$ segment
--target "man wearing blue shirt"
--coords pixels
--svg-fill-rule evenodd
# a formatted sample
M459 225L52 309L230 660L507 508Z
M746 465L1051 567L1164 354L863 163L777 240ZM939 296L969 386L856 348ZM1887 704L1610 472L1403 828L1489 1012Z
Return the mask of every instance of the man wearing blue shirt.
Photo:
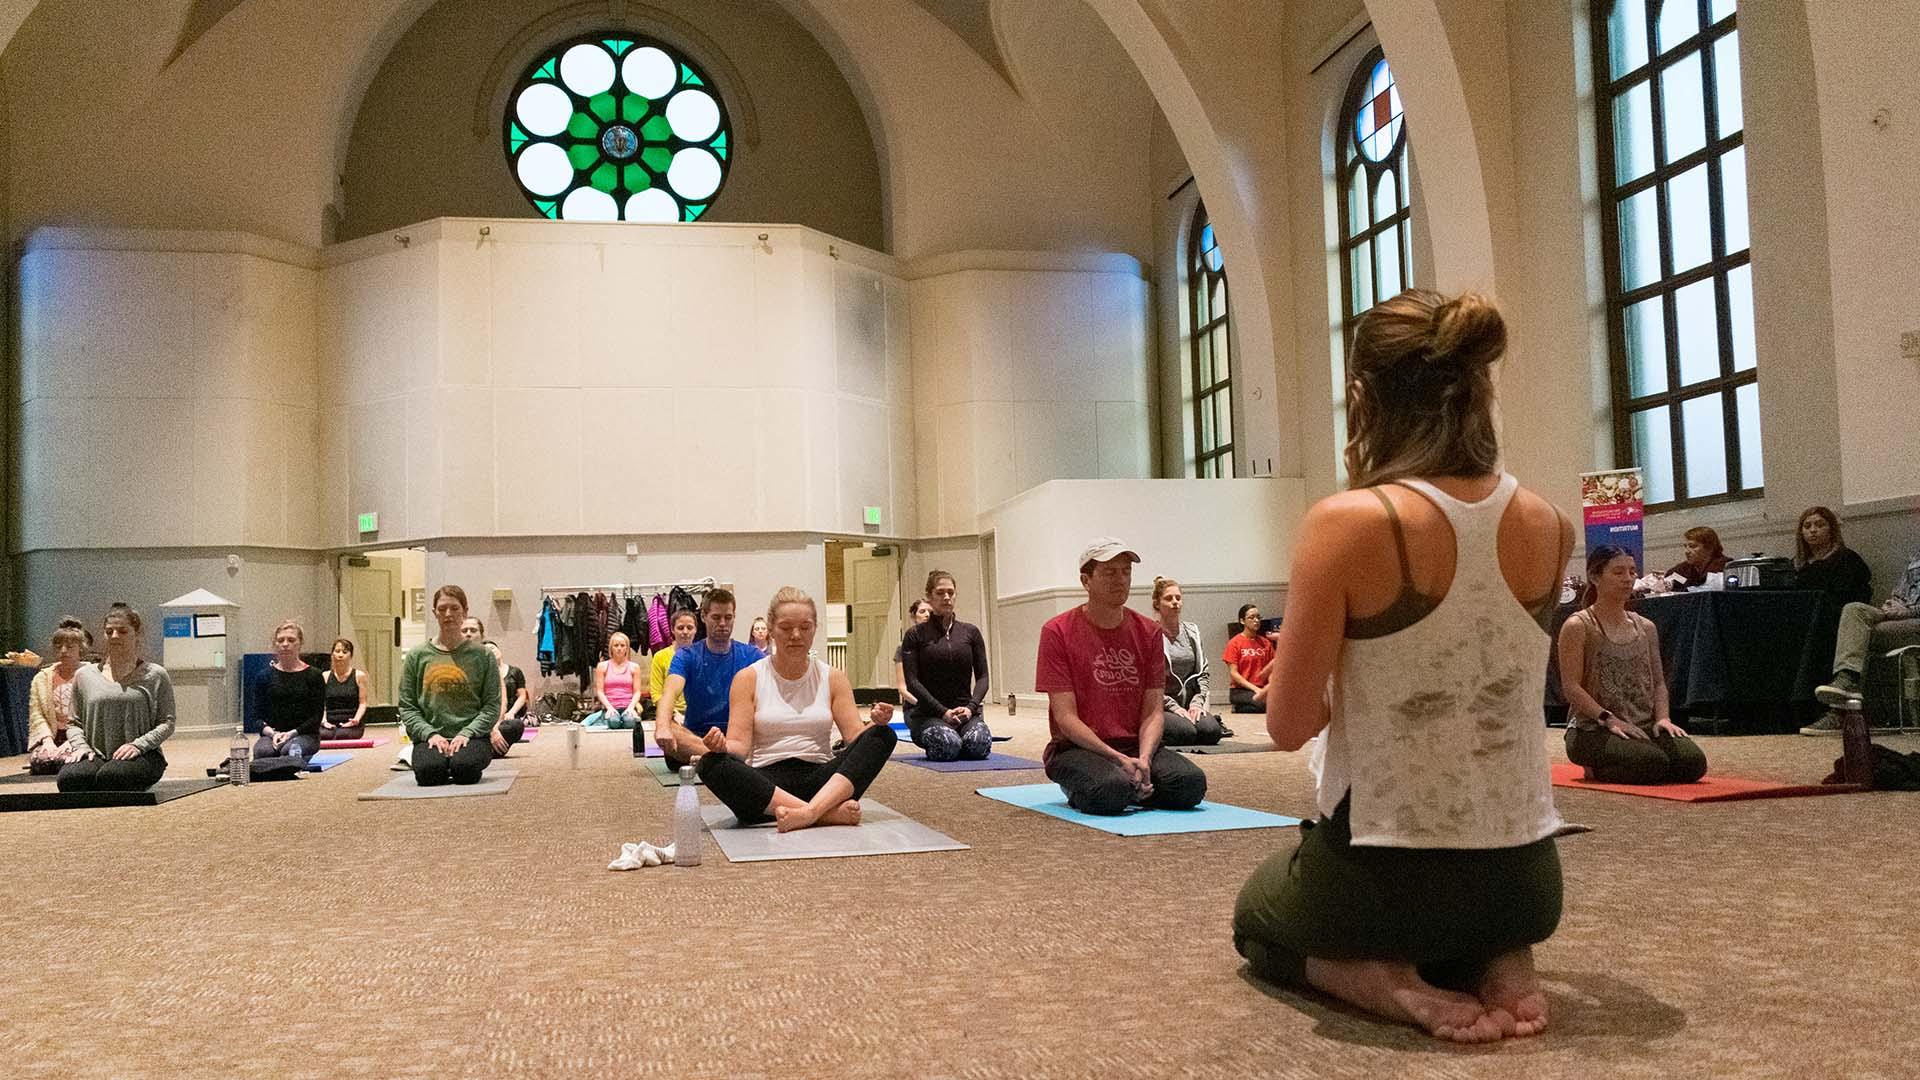
M703 599L700 612L707 631L705 639L676 649L656 709L654 736L670 767L677 769L689 763L694 756L711 750L724 751L731 687L734 676L764 656L759 648L732 639L735 616L735 597L726 589L714 588ZM682 701L683 723L675 721L676 701Z

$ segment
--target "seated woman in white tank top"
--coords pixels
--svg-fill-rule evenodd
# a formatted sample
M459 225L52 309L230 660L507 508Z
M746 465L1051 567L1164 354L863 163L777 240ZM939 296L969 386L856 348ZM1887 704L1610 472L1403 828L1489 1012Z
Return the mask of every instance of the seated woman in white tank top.
M709 752L696 761L699 776L712 793L732 810L739 825L753 825L773 818L782 832L818 825L857 825L861 821L859 799L887 761L898 739L890 725L892 706L881 702L871 707L872 726L862 726L846 675L809 656L817 625L817 608L805 592L789 587L777 592L768 613L774 651L734 677L727 728L709 730L704 739ZM831 749L836 729L847 745L836 754Z
M1505 349L1505 326L1497 309L1483 298L1407 291L1371 310L1357 326L1350 366L1347 465L1354 489L1315 504L1301 525L1268 701L1267 730L1281 749L1296 750L1323 732L1318 821L1304 823L1298 850L1277 851L1247 882L1235 910L1235 944L1259 978L1308 985L1374 1013L1462 1043L1536 1034L1546 1026L1546 1003L1532 966L1531 947L1554 932L1561 910L1561 875L1552 837L1560 823L1552 801L1541 704L1549 642L1545 627L1571 544L1571 527L1555 508L1500 470L1491 367Z

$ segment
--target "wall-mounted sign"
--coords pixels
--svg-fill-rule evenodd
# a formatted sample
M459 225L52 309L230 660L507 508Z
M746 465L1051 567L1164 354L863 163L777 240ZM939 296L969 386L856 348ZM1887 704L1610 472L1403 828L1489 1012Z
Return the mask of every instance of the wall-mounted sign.
M193 618L188 614L178 616L166 616L163 620L163 637L168 639L177 638L189 638L193 636Z
M864 508L864 523L868 526L880 526L882 523L882 511L880 507L876 506L868 506Z
M366 512L358 515L358 532L363 533L378 532L378 512Z
M193 615L193 638L225 637L224 615L203 613Z

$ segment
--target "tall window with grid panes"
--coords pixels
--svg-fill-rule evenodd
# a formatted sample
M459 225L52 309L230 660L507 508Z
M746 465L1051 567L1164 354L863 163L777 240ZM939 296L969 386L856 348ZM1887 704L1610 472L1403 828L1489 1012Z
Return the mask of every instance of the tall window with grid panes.
M1190 355L1189 381L1193 411L1195 476L1203 479L1234 476L1234 453L1230 365L1230 318L1224 261L1214 229L1203 205L1197 206L1190 231L1188 270L1189 298L1188 350Z
M1616 459L1642 468L1645 499L1651 508L1691 506L1758 496L1763 482L1750 260L1736 0L1601 0L1592 6L1608 327Z
M1340 266L1344 347L1350 349L1359 317L1377 303L1395 295L1411 284L1411 234L1406 129L1399 91L1382 49L1374 48L1358 65L1344 101L1338 148Z

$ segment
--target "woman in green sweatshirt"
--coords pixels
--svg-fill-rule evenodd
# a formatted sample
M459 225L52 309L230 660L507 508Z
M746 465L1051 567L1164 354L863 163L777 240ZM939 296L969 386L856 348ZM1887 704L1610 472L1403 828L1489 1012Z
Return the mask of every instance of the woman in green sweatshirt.
M434 592L432 604L439 636L408 651L401 672L398 709L400 720L412 741L411 765L420 786L477 783L493 757L489 736L500 710L500 677L496 660L489 650L464 638L461 627L467 616L467 596L459 586L445 585Z

